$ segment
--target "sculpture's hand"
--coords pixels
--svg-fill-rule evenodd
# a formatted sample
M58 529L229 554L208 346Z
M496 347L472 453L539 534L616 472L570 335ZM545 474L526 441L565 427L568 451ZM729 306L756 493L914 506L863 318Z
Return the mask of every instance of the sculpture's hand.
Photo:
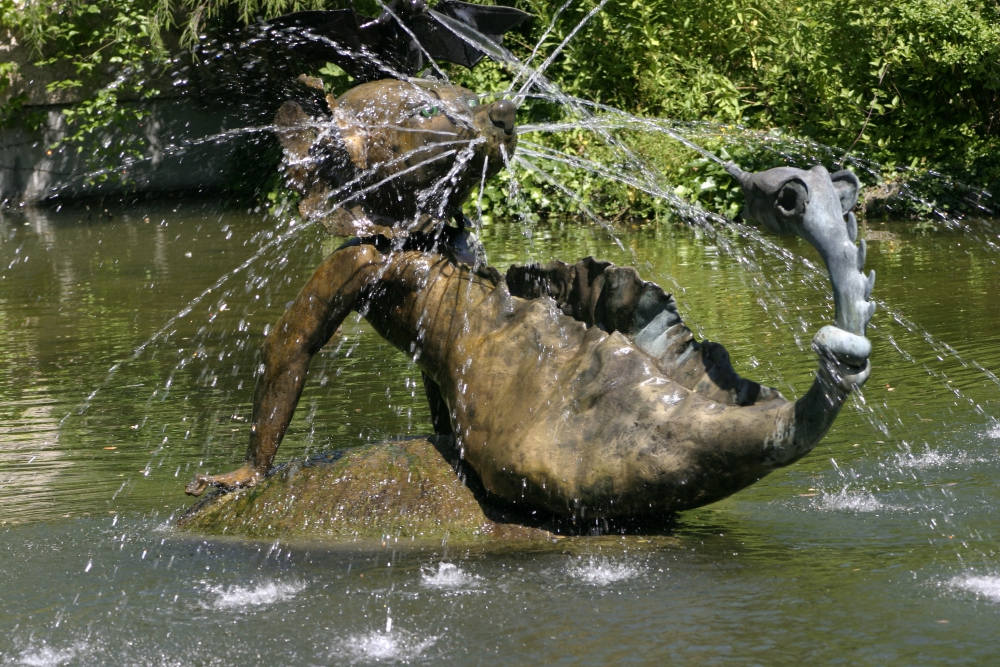
M864 385L870 375L871 369L869 358L872 347L869 339L846 331L838 327L829 325L823 327L813 339L812 346L819 356L821 372L826 380L844 391L849 392L857 389Z
M192 496L200 496L208 486L216 486L228 491L238 488L253 486L264 479L264 473L255 469L248 464L234 471L219 475L196 475L195 479L185 487L185 493Z

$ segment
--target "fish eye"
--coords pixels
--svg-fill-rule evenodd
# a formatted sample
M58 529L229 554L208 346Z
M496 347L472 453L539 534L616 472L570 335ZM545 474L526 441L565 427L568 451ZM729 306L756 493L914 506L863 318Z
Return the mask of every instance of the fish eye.
M435 116L440 113L440 108L437 106L429 106L431 107L426 107L420 110L420 115L426 118L430 118Z
M475 107L479 105L479 100L475 98L472 98L468 100L468 105L471 107Z

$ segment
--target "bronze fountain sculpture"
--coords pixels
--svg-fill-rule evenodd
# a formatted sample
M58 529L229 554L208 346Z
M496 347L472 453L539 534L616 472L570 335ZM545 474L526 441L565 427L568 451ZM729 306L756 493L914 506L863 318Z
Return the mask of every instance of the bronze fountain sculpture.
M864 335L875 306L868 301L875 277L862 275L866 247L855 245L857 226L852 213L861 185L851 172L784 168L751 175L730 164L728 171L741 183L746 199L745 216L778 233L798 233L818 249L830 273L836 304L835 325L823 327L812 341L820 363L811 389L795 402L736 374L722 345L697 341L681 320L672 297L631 269L588 258L572 264L513 266L504 274L484 264L457 208L477 184L497 171L516 146L513 104L503 101L476 107L474 93L439 81L415 80L366 83L329 102L328 118L312 118L294 103L285 104L277 118L290 184L304 194L301 211L338 234L355 236L324 260L269 335L262 351L263 370L254 395L250 440L245 466L224 475L198 475L185 490L199 496L211 485L226 490L257 486L268 476L306 380L309 363L351 311L361 313L380 335L410 357L423 372L437 432L451 435L458 455L477 475L490 498L555 517L662 521L674 513L722 499L807 454L827 432L850 392L868 380L871 345Z

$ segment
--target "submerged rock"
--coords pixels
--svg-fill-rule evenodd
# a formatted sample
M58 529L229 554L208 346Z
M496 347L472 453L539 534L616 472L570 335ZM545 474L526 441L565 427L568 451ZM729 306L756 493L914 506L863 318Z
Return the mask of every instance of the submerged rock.
M266 538L293 538L335 541L382 541L387 538L410 542L472 543L499 540L533 540L551 538L550 532L504 521L504 516L482 505L435 446L444 444L439 439L429 440L424 438L365 446L297 460L275 468L266 480L251 488L208 496L191 507L178 522L178 528L192 532Z

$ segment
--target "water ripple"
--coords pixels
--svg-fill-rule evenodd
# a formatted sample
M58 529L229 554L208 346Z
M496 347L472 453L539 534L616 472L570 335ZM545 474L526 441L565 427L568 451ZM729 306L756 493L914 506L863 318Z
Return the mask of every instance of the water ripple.
M269 605L291 599L305 588L306 584L302 582L273 582L269 581L253 586L247 586L231 585L225 588L220 586L209 588L209 592L213 593L217 596L210 606L215 609L237 609L249 607Z
M568 574L579 581L597 586L602 586L634 578L643 573L644 568L636 563L617 561L603 557L599 558L590 558L586 563L572 564L568 567Z

